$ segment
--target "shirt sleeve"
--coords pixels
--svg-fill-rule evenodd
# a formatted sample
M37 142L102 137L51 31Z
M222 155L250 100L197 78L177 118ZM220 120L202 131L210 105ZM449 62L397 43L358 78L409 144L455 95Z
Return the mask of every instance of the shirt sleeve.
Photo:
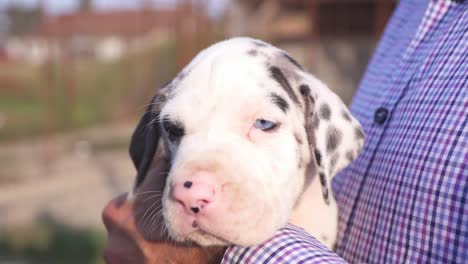
M275 233L275 235L268 240L257 246L251 247L244 247L230 246L225 252L222 262L223 264L230 263L237 263L235 264L246 263L264 264L271 263L286 263L290 264L301 263L347 263L346 261L309 234L304 230L291 224L287 224Z

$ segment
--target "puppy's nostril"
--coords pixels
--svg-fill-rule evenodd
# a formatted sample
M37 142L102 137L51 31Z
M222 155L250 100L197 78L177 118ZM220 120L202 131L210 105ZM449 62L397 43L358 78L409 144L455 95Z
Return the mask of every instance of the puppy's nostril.
M197 213L201 210L197 207L191 207L191 210L195 213Z
M191 181L188 181L184 182L184 187L188 189L191 188L191 187L193 183Z

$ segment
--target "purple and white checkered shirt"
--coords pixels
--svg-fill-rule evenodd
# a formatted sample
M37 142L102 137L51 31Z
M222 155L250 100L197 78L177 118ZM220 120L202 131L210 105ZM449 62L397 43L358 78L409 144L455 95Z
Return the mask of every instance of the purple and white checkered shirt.
M327 249L299 228L289 225L278 231L273 238L256 247L248 248L231 247L226 252L222 263L334 263L347 261L353 263L468 263L468 156L468 10L466 1L432 0L401 0L370 63L350 109L360 121L367 135L367 141L363 151L356 161L334 178L332 185L340 209L339 230L337 252L343 259Z
M223 263L248 263L252 264L257 263L324 263L343 263L342 258L322 244L308 233L304 230L291 224L287 224L286 226L277 231L273 237L259 245L251 248L233 247L229 247L224 254Z

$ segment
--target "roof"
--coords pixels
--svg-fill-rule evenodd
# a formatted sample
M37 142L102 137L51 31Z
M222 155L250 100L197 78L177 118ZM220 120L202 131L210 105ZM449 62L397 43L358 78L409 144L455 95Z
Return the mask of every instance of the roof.
M150 9L144 9L140 10L127 10L102 12L92 11L84 11L71 14L45 18L42 22L36 34L45 36L66 37L77 35L99 36L106 35L117 35L129 37L141 35L151 31L167 29L173 26L178 15L176 10L172 9L160 9L156 10Z

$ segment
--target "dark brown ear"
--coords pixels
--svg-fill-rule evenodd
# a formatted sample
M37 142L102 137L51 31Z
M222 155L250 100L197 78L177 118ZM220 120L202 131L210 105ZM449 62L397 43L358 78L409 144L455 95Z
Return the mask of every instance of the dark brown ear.
M130 156L137 171L135 182L133 189L134 190L142 183L147 173L154 156L160 140L159 113L159 108L154 106L157 102L158 98L155 96L151 101L145 112L139 122L131 138L131 141L129 149Z
M309 74L302 73L303 83L300 87L300 93L304 97L305 109L305 125L310 147L311 157L311 161L316 163L318 174L322 188L322 192L324 200L327 204L330 202L330 182L335 175L357 157L364 145L364 134L360 124L350 113L348 109L341 99L324 84L314 77Z

